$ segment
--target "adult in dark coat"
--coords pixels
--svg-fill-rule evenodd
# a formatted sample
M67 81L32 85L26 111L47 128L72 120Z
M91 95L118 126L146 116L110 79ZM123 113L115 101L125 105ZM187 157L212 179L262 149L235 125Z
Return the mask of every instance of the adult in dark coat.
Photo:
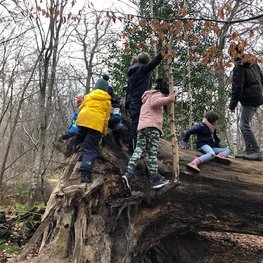
M263 156L254 134L251 128L251 121L259 106L263 104L263 97L262 93L263 89L263 77L262 72L258 64L251 60L251 55L243 54L242 55L237 46L230 54L235 62L235 66L233 70L232 87L231 101L230 102L229 108L233 113L239 101L242 105L241 109L240 128L245 144L245 152L243 157L250 160L263 160Z

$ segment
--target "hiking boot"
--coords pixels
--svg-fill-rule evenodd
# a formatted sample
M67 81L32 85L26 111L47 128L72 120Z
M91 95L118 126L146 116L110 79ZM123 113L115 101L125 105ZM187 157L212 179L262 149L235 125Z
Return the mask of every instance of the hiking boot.
M247 153L245 152L241 153L239 153L235 155L235 158L244 158Z
M220 154L217 154L214 158L215 161L222 164L226 165L230 165L231 163L231 161L225 157L222 153L218 153Z
M170 180L163 180L160 175L161 174L157 174L155 175L150 178L150 182L153 189L157 189L161 188L170 182L168 181Z
M81 183L91 183L93 179L93 178L90 172L85 171L81 171Z
M131 188L130 186L133 175L133 172L129 171L126 171L124 175L121 178L122 183L126 191L127 190L129 192L131 192Z
M263 154L260 152L251 152L253 153L249 153L245 154L246 155L242 158L249 160L251 160L262 161L263 159Z

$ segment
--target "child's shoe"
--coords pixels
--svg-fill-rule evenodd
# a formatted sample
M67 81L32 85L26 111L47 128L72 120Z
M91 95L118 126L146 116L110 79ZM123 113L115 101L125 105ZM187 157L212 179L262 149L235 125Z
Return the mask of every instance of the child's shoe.
M218 153L214 158L215 161L222 164L226 165L230 165L231 163L231 161L225 157L223 153L221 152L222 153Z
M150 181L151 185L153 189L157 189L161 188L170 182L169 181L169 180L162 179L159 173L158 173L155 175L151 176Z
M129 171L127 170L123 176L121 178L124 188L128 191L131 192L131 189L130 184L133 176L133 172L129 170Z
M81 171L81 183L91 183L93 179L92 174L89 172L85 171Z
M201 162L200 158L196 157L194 160L186 165L191 171L199 173L200 171L201 170L197 167L201 164Z

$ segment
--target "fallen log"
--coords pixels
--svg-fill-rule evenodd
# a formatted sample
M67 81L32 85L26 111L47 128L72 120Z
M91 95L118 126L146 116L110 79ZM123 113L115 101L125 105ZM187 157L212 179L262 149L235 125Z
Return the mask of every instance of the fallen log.
M172 262L165 251L169 251L171 260L186 258L178 262L193 262L187 254L187 248L183 246L180 237L203 230L208 231L230 232L263 235L263 212L262 208L263 192L263 162L247 161L233 158L231 166L226 166L212 162L201 165L201 173L197 175L187 171L185 164L190 161L197 152L189 150L180 151L180 176L182 183L179 187L171 181L169 185L157 191L149 188L147 172L142 162L136 171L136 177L132 184L133 196L127 196L120 182L120 177L124 172L129 156L125 151L106 144L101 153L94 168L94 181L90 184L79 184L79 161L80 153L72 156L61 177L60 182L53 192L48 203L41 225L23 251L22 258L27 262L159 262ZM171 146L169 142L161 140L159 154L159 167L161 174L167 178L172 178L172 165ZM26 260L27 256L36 242L41 242L38 256L34 259ZM175 248L172 254L167 240L173 240ZM154 254L158 255L158 261L152 259ZM160 248L163 252L160 257Z

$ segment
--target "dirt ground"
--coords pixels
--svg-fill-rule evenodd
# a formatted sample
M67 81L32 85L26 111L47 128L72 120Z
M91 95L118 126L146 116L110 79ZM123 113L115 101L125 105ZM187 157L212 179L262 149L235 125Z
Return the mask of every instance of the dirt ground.
M200 232L199 234L204 237L211 241L209 247L207 251L208 253L207 257L200 259L201 260L195 263L263 263L263 236L259 236L242 234L230 233L208 232Z
M200 235L208 240L207 255L203 258L198 260L196 263L263 263L263 237L261 236L250 235L242 234L229 233L209 232L199 232ZM12 263L16 262L20 262L17 256L1 252L0 255L0 262L3 263L9 262ZM32 260L35 256L31 254Z

